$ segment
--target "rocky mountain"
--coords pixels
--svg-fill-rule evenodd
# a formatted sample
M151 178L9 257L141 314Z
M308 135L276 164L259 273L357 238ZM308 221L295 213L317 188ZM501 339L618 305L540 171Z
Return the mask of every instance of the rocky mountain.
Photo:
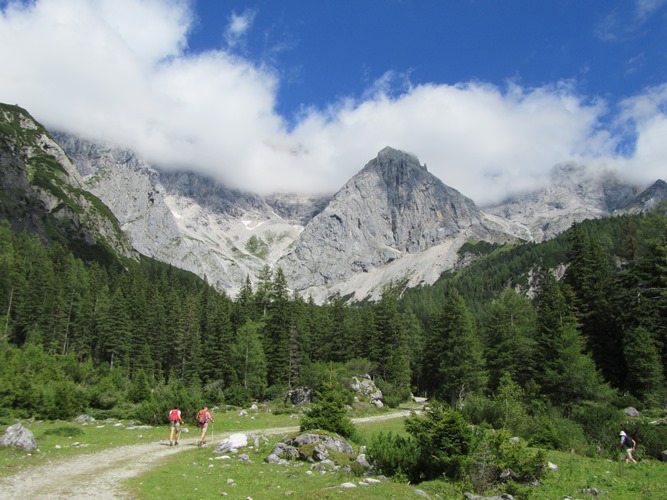
M128 240L138 252L202 276L215 287L235 297L248 276L254 284L265 268L283 270L291 288L322 302L334 293L358 300L378 298L384 285L392 282L405 287L434 283L445 270L468 263L470 259L457 253L464 243L473 239L497 243L512 241L540 241L553 237L576 221L627 212L636 213L653 206L667 195L667 183L659 181L645 191L623 182L610 171L595 172L583 165L564 163L553 168L550 186L481 210L475 203L431 174L414 156L388 147L381 151L333 196L259 195L231 189L191 172L164 172L148 164L131 151L63 134L50 134L19 107L3 106L0 124L0 156L3 192L2 213L17 229L28 228L48 236L57 228L62 239L75 238L92 246L99 242L125 256L134 255Z
M456 263L456 252L465 241L472 239L499 242L509 241L508 235L489 224L474 202L435 177L412 155L386 147L336 193L326 207L308 223L292 250L277 262L284 270L289 283L298 290L318 291L315 296L324 296L334 291L360 299L377 294L377 274L394 275L396 281L407 281L406 285L414 286L425 281L424 274L428 268L432 279ZM412 269L405 266L412 261Z
M17 106L0 104L0 186L2 190L0 201L0 217L8 220L14 231L26 231L38 235L45 241L57 240L75 250L81 257L108 260L116 257L137 258L136 254L114 215L100 200L85 189L84 184L76 168L47 131L30 116L28 112Z
M639 187L622 182L615 173L607 170L599 171L590 170L584 165L568 162L554 166L551 172L551 181L548 187L516 197L496 206L485 208L485 212L489 215L512 221L525 229L517 235L523 239L539 242L550 239L569 228L573 223L588 219L606 217L628 205L640 191Z
M650 211L661 201L667 199L667 183L663 180L657 180L656 182L633 198L629 203L617 210L618 213L638 214Z
M467 240L481 240L499 243L510 241L545 241L570 227L573 222L610 215L630 206L643 207L665 195L658 187L641 195L638 188L622 182L611 172L594 172L582 165L566 162L553 168L549 187L509 200L502 204L481 210L474 202L429 173L413 155L386 147L333 196L312 197L280 194L265 197L228 189L210 179L186 172L159 172L127 150L95 144L68 135L55 135L83 175L85 186L111 208L139 251L205 277L211 284L235 297L247 276L255 283L265 266L284 269L290 287L321 302L334 293L359 300L378 298L383 286L391 282L407 287L433 283L446 270L469 261L457 252Z
M116 147L94 143L67 134L54 134L84 176L86 188L105 201L117 217L122 228L130 237L139 252L197 274L219 289L235 297L248 276L254 281L265 265L272 266L285 251L297 238L305 225L327 202L327 198L318 197L276 196L265 199L257 195L228 189L212 180L189 172L159 172L129 151Z

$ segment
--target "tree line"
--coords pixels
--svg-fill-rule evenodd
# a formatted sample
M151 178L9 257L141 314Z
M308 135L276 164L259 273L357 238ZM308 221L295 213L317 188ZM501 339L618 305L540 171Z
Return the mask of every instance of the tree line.
M0 223L0 357L0 407L5 416L63 417L87 409L108 412L143 404L158 391L184 398L191 394L214 403L242 404L250 400L283 398L288 389L304 385L316 388L324 379L322 366L352 366L370 373L382 389L387 403L394 406L414 392L440 399L454 408L466 406L472 418L512 418L508 414L485 404L509 393L532 402L531 408L559 408L562 414L573 415L590 405L632 403L640 407L664 403L667 350L667 217L657 213L581 222L555 240L541 245L485 246L477 262L465 269L446 273L436 285L403 292L399 284L385 288L378 303L351 305L335 294L322 305L289 290L282 270L265 267L254 287L248 278L236 298L220 293L194 275L150 259L106 265L82 260L58 243L45 246L33 235L13 233L6 222ZM561 280L552 272L560 264L565 271Z

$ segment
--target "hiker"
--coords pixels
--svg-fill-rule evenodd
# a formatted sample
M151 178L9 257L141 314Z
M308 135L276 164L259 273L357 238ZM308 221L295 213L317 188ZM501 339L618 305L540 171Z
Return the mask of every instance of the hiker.
M621 448L626 452L625 462L628 463L631 461L636 464L637 463L633 456L633 453L636 452L636 441L629 436L623 431L620 432L621 444Z
M205 405L204 408L199 411L196 417L197 423L201 429L200 439L198 444L201 446L205 444L206 440L206 434L208 426L209 421L215 423L207 407Z
M176 404L173 409L169 412L170 430L169 446L175 445L179 445L180 427L183 423L181 416L181 412Z

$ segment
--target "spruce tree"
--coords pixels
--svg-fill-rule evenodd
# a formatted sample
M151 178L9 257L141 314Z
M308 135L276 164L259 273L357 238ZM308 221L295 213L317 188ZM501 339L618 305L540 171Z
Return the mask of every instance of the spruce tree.
M264 347L266 353L268 372L268 381L270 386L280 386L288 384L289 376L289 338L291 323L291 313L286 279L282 269L278 268L275 274L268 299L270 299L266 307L266 314L264 331L265 337Z
M617 323L613 306L616 289L614 285L613 269L605 250L599 241L599 233L594 237L585 231L582 224L575 224L569 232L569 237L572 245L568 258L568 266L564 280L574 291L574 307L578 317L579 328L585 338L596 365L606 379L617 387L621 386L624 375L622 368L622 349L621 332Z
M511 289L504 289L498 298L491 303L490 311L483 325L484 336L485 356L489 373L489 388L494 391L498 386L500 379L505 374L525 389L527 383L534 378L533 358L535 354L536 344L535 336L536 324L535 312L529 299Z
M541 273L538 294L536 298L538 327L538 340L535 370L543 391L555 404L568 408L577 403L586 400L607 400L611 395L611 389L605 384L590 355L585 352L585 343L578 329L575 316L566 298L567 288L561 286L549 271Z
M485 370L481 344L476 332L473 319L463 299L455 289L451 289L446 292L441 311L433 317L429 326L424 355L424 372L422 376L429 394L449 403L453 409L466 394L481 390L485 387L487 374Z
M649 331L642 327L636 327L626 334L624 349L628 373L625 388L645 403L650 404L664 404L667 393L661 360L654 337Z
M263 324L249 320L240 327L235 341L231 348L231 362L236 374L236 379L252 398L260 398L264 396L267 386L267 364L264 351L261 340L261 333Z

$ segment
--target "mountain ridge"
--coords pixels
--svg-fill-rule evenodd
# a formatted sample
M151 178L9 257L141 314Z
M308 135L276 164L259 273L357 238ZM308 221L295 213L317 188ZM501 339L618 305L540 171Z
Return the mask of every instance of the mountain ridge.
M72 190L87 191L106 205L115 220L138 252L199 275L221 291L235 297L248 278L256 284L265 270L283 269L290 288L321 303L336 292L353 300L378 299L384 285L394 282L409 287L434 283L444 271L468 263L470 258L458 256L459 249L468 241L506 242L545 241L570 227L573 222L629 211L643 211L667 196L667 184L660 180L645 190L621 181L612 171L595 171L575 162L563 162L552 169L552 182L548 187L481 209L472 200L432 175L415 155L386 146L333 195L274 194L266 196L230 189L210 178L190 172L161 171L128 150L57 132L49 134L42 128L49 142L47 148L38 141L30 147L52 150L63 169L71 171ZM26 127L41 128L26 112ZM3 132L10 133L12 128L5 124Z

